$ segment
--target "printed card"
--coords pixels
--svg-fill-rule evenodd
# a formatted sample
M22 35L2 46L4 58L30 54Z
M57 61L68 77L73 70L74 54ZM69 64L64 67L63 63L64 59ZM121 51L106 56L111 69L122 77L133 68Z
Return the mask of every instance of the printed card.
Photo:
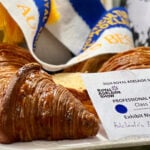
M102 73L82 74L83 79L93 103L106 132L109 139L114 140L131 136L139 136L150 135L150 69L143 69L141 70L129 70L117 71Z

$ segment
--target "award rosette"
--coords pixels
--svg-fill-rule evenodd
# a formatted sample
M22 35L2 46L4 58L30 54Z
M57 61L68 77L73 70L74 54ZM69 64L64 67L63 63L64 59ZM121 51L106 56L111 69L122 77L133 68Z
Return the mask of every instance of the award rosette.
M61 70L93 57L104 54L116 53L128 50L134 47L132 34L130 30L129 23L128 14L125 8L114 8L108 11L104 11L104 13L99 16L99 19L92 28L87 38L84 43L83 48L78 50L71 59L66 62L67 63L57 65L48 63L42 60L37 56L35 52L37 43L40 38L39 38L43 28L47 28L46 32L52 32L48 29L50 25L46 25L49 15L51 11L51 0L29 0L23 1L15 0L11 0L11 2L4 0L0 0L1 3L5 8L18 25L22 31L28 48L31 54L43 67L45 69L49 71L56 71ZM72 53L72 49L67 49ZM60 59L60 54L59 57L54 59Z

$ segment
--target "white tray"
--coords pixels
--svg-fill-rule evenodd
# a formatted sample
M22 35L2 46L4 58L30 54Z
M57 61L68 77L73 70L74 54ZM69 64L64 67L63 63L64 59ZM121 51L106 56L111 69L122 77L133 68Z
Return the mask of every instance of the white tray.
M98 135L94 138L79 140L71 140L53 141L41 141L25 142L21 142L10 144L0 144L0 150L85 150L100 149L117 148L130 147L137 146L150 145L150 137L132 137L120 140L112 141L108 140L101 135L100 134L96 134Z

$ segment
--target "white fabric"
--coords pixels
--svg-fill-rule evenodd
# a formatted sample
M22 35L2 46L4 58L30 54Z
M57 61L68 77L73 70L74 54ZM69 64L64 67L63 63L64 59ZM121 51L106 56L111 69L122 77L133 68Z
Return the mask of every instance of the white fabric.
M131 27L134 29L134 33L132 33L137 35L135 41L135 45L137 46L143 44L141 45L148 46L147 44L150 44L150 43L146 42L149 40L150 36L150 21L149 17L150 13L150 1L138 0L128 0L127 3L128 10L129 14L129 18L131 23Z
M68 0L56 0L56 4L59 12L61 14L61 18L60 19L56 24L52 25L48 25L46 26L47 30L48 30L61 42L71 51L75 54L78 54L86 40L87 37L90 32L90 30L88 26L77 13L76 13L71 5Z

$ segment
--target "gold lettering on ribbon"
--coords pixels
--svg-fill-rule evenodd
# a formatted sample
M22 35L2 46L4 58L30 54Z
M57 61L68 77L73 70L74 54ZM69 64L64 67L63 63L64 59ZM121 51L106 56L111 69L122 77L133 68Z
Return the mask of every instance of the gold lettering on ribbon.
M35 16L30 16L31 8L27 6L23 5L17 5L17 8L21 9L23 17L24 17L27 23L30 28L35 30L36 28L36 26L32 24L34 23L31 22L35 21Z
M129 25L128 16L126 12L119 10L115 10L110 13L106 14L106 16L102 18L103 19L98 22L98 23L93 29L88 38L84 46L83 45L83 50L85 50L92 45L95 41L92 41L94 36L98 36L100 33L102 31L109 27L111 25L115 25L120 24L129 26L127 25ZM112 44L115 43L119 42L118 36L119 37L121 36L119 35L111 35L107 37L105 37L105 40L109 41L108 42ZM129 43L129 38L125 37L127 43L127 40ZM120 41L120 43L122 43L125 41Z
M102 44L101 43L97 43L93 45L88 49L92 51L95 50L96 50L102 47Z
M44 11L43 23L44 22L47 20L49 12L46 8Z
M104 37L105 40L110 44L118 44L131 45L131 43L133 43L129 37L129 36L123 34L117 33L113 34L110 34Z

